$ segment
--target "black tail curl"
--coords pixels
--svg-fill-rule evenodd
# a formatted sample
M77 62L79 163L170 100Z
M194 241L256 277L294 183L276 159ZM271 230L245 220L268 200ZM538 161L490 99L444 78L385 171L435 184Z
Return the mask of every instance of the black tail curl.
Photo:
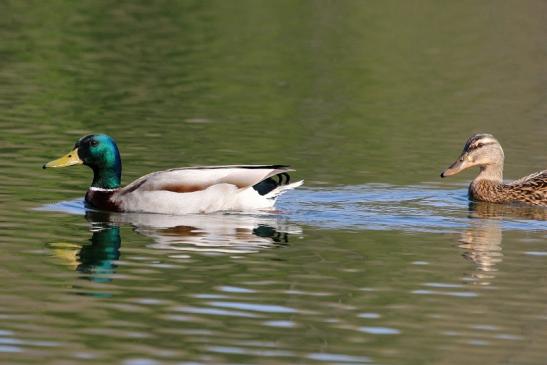
M254 185L253 187L259 194L263 196L269 193L277 188L277 187L289 184L290 182L290 176L287 172L283 172L270 177Z

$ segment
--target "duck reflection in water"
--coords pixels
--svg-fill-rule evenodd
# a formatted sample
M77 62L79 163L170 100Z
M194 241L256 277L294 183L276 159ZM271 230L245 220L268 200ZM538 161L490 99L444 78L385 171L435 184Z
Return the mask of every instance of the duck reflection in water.
M126 225L133 227L134 231L152 240L148 247L169 251L169 256L176 258L176 253L184 252L186 256L190 252L205 254L240 254L257 252L262 249L280 247L288 245L290 235L303 233L299 227L276 215L221 214L174 216L157 214L113 213L85 210L85 217L91 226L92 236L87 244L82 246L74 244L49 244L57 257L61 258L75 268L78 272L85 273L85 278L97 282L109 282L116 270L120 254L121 243L120 228ZM62 206L48 206L46 210L64 210Z
M166 216L162 217L156 214L142 214L137 217L131 217L135 232L151 238L153 242L150 246L155 248L176 251L224 254L245 253L257 252L261 249L287 245L289 241L289 235L302 233L300 228L274 216L257 216L230 214L197 215L177 216Z
M473 262L476 266L476 270L471 276L472 281L482 285L489 285L491 280L495 277L496 265L502 262L503 258L502 247L502 230L499 221L492 219L472 219L469 228L462 233L459 242L459 247L464 249L463 257ZM475 203L471 203L469 208L473 215Z
M47 246L51 249L55 256L65 263L72 267L77 271L83 274L81 278L90 280L96 282L107 282L111 281L111 275L115 272L116 266L116 262L120 256L120 248L121 244L120 231L118 226L104 222L92 222L90 230L92 235L88 242L82 245L62 242L49 243Z
M115 272L116 266L115 262L119 259L121 242L119 226L114 225L104 224L94 224L92 230L92 236L89 241L92 242L81 247L76 257L79 263L76 268L77 271L87 274L93 274L89 278L96 282L111 281L111 275Z
M470 227L462 233L459 246L465 250L463 256L467 259L471 261L476 265L477 271L472 274L472 280L482 285L489 285L491 280L495 277L496 266L503 261L502 245L503 233L502 224L504 220L512 219L517 220L527 219L538 220L547 220L547 209L540 207L517 205L509 205L495 204L483 202L470 202L469 207L471 222Z

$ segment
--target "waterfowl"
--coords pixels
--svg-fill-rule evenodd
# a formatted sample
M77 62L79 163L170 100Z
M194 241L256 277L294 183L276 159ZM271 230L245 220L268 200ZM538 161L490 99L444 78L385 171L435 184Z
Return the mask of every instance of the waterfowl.
M442 172L441 177L452 176L468 168L475 166L480 166L480 173L472 182L469 187L469 195L472 200L496 203L523 203L547 207L547 170L537 172L507 184L503 182L503 175L504 153L498 140L492 134L481 133L473 135L468 139L460 156L449 168Z
M43 168L56 168L83 164L93 169L93 180L85 196L85 204L100 210L122 212L141 212L171 214L208 213L218 211L249 211L273 208L277 198L284 192L302 185L303 181L291 183L288 172L294 171L285 165L249 165L184 167L150 173L134 181L125 187L121 187L121 178L122 166L120 154L116 143L110 136L103 134L94 134L83 137L76 142L72 151L56 160L46 163Z

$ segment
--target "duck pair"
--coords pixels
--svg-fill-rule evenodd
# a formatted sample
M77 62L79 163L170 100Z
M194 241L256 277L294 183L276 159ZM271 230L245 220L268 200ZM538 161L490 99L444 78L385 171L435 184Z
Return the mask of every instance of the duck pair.
M302 185L303 181L291 183L289 173L292 169L284 165L253 165L211 166L179 168L156 172L144 176L121 188L121 177L122 165L118 147L112 138L103 134L87 135L77 141L72 151L58 159L45 164L42 168L53 168L83 164L89 166L93 171L93 180L85 196L85 201L89 206L101 210L120 212L142 212L172 214L207 213L218 211L241 211L273 208L277 198L286 191ZM547 170L533 174L506 185L502 180L504 153L499 143L491 134L476 134L469 138L460 157L446 170L442 173L441 177L451 176L473 166L480 166L480 172L469 188L469 196L475 200L497 203L513 203L518 202L547 207Z

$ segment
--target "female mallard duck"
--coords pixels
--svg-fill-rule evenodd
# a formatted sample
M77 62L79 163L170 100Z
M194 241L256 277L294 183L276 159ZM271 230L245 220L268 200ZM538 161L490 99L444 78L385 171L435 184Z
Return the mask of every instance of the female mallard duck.
M503 183L503 172L504 154L500 144L491 134L475 134L468 139L460 156L449 168L442 172L441 177L454 175L465 169L474 166L480 166L480 173L469 186L469 197L475 200L496 203L513 203L520 202L540 206L547 206L547 170L537 172L507 184Z
M173 214L204 213L233 210L242 211L273 208L277 197L286 191L302 185L302 180L289 185L290 178L287 172L292 171L288 166L278 165L216 166L179 168L156 172L144 176L121 188L121 158L115 141L109 136L102 134L86 136L77 141L72 151L63 157L45 164L43 168L70 166L80 164L88 165L93 171L94 175L92 183L85 196L85 200L88 205L101 210L124 212L143 212Z

